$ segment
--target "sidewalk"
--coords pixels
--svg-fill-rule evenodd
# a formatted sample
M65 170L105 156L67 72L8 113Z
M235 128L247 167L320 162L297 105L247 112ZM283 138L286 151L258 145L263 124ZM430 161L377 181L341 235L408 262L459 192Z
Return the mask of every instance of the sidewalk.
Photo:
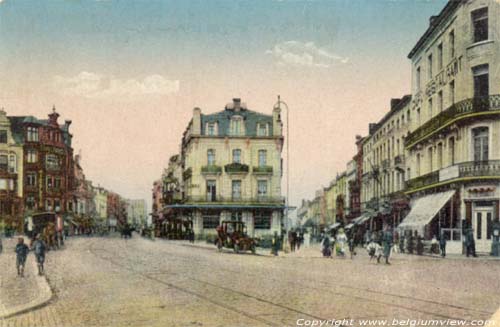
M9 239L3 238L3 251L0 255L0 320L19 314L33 310L42 306L49 302L52 298L52 292L45 276L38 276L36 263L34 255L31 251L28 256L24 274L25 278L17 277L15 253L14 250L18 238L14 237ZM50 261L50 252L48 255Z

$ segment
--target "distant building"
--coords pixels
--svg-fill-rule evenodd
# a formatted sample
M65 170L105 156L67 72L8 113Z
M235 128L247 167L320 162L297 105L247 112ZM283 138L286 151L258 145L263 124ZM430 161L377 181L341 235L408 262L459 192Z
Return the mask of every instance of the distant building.
M147 222L146 201L142 199L137 199L135 200L127 200L127 222L132 225L137 226L146 226Z

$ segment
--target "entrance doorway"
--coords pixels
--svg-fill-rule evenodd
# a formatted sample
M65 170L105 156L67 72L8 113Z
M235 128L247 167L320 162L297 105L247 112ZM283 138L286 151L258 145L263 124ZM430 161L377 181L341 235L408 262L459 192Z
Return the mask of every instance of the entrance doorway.
M492 231L493 208L482 208L476 208L474 212L473 222L473 226L474 234L476 245L476 252L485 252L489 253L491 251Z

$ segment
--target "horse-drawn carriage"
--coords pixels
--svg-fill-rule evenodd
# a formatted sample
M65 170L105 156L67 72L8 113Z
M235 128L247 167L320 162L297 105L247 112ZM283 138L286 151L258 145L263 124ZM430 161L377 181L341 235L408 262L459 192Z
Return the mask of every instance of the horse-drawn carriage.
M49 249L58 248L60 239L58 233L62 227L61 225L63 221L54 213L47 212L45 213L32 214L32 238L38 235L40 235L41 238L46 244Z
M257 239L252 238L247 235L245 223L240 221L223 221L220 226L216 227L217 233L217 238L216 242L217 248L221 251L223 247L233 249L237 254L241 251L250 251L255 254L257 245L258 245Z

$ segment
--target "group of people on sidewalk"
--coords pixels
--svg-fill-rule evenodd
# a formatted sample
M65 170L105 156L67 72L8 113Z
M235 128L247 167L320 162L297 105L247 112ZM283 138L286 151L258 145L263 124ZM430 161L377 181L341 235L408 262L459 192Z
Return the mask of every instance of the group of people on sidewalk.
M355 247L357 243L355 238L355 234L351 232L346 234L344 229L340 228L335 236L331 234L327 233L323 233L321 244L323 249L321 250L323 257L328 258L332 258L332 254L334 251L336 255L341 257L345 257L347 249L349 249L351 260L355 254L356 256Z
M17 243L14 250L16 255L16 259L17 277L24 277L24 272L27 259L28 255L30 251L30 247L26 244L23 237L18 237ZM38 270L38 274L43 276L44 270L45 256L47 251L47 247L45 243L38 234L34 239L31 246L31 250L34 252L37 264ZM0 238L0 255L3 249L2 243Z

